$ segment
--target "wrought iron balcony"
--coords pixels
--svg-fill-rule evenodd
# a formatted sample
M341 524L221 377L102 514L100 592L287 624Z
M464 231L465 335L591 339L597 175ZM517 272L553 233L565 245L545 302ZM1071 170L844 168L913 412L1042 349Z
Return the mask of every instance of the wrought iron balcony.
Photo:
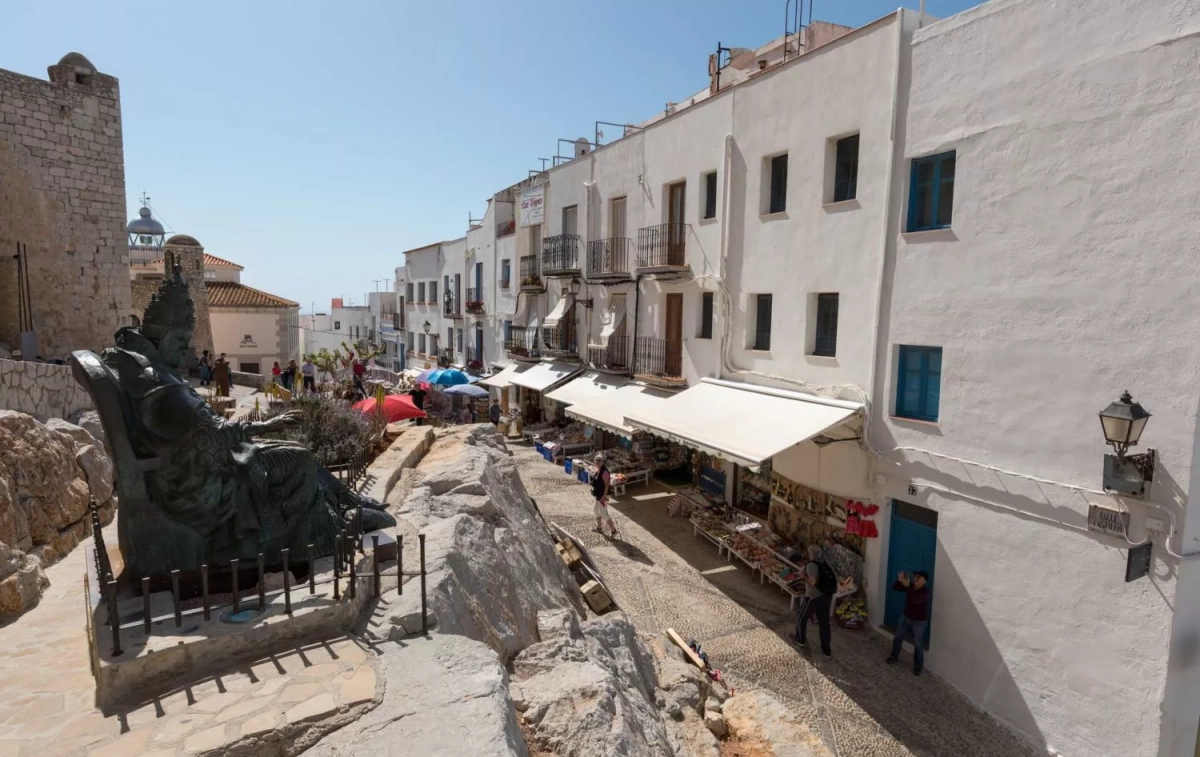
M665 386L679 386L687 383L682 370L682 342L652 337L637 337L636 342L635 372L636 377L647 382Z
M404 313L392 313L392 328L396 330L404 330Z
M579 272L579 259L582 242L581 236L576 234L563 234L556 236L542 238L541 270L544 276L563 276L574 275Z
M637 269L641 272L650 274L677 272L687 268L686 253L686 246L689 229L688 223L666 223L640 229L638 239Z
M538 339L538 329L534 327L525 327L513 326L508 329L508 333L505 340L505 349L509 356L515 359L540 359L541 349Z
M632 338L626 335L613 335L608 338L607 345L601 344L589 344L587 362L588 366L593 369L622 374L628 374L630 370L630 348L632 344Z
M448 367L455 362L455 351L451 348L444 348L437 354L439 367Z
M443 316L453 318L462 318L461 302L457 296L453 294L447 294L443 300Z
M485 311L482 293L482 289L472 288L466 289L466 297L465 308L467 313L479 315Z
M556 357L578 359L579 354L576 333L575 321L573 312L568 311L560 322L559 326L551 328L543 328L542 332L543 340L543 354Z
M544 291L545 285L541 277L541 271L537 255L524 256L520 258L520 279L521 291L534 291L532 292Z
M632 240L625 237L614 237L605 239L593 240L588 244L587 278L591 280L612 280L627 279L631 277L630 259L633 248Z

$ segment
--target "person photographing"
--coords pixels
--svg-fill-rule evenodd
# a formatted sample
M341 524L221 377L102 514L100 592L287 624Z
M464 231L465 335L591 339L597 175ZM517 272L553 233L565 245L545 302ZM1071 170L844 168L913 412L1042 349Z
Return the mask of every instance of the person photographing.
M905 608L897 623L890 656L884 661L888 664L896 664L903 644L907 636L911 634L914 645L914 659L913 674L920 676L924 665L924 637L928 622L930 591L927 585L928 575L926 571L914 571L911 581L906 571L901 571L892 587L893 591L902 591L906 593Z

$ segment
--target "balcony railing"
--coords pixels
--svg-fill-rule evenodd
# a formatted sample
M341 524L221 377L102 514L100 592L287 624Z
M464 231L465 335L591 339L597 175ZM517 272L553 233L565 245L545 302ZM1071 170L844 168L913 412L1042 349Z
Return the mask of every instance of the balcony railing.
M631 239L624 237L615 237L606 239L592 240L588 245L588 263L587 276L594 279L607 278L629 278L631 274L630 261L631 252L634 246Z
M484 305L482 293L482 289L474 288L468 288L466 291L466 299L465 306L466 312L473 314L484 314Z
M589 344L587 362L590 368L617 373L628 373L630 369L630 348L632 344L632 338L626 335L613 335L608 338L607 345L595 344Z
M392 328L395 330L403 330L405 326L404 313L392 313Z
M458 297L454 295L447 295L443 301L443 315L452 318L457 318L462 316L461 303Z
M543 337L544 353L556 357L577 358L579 353L576 337L576 328L574 324L574 314L569 311L564 316L559 326L550 328L543 328L542 333Z
M516 228L516 224L515 220L511 220L497 225L496 237L502 237L515 233Z
M688 225L684 223L667 223L639 229L637 265L638 269L669 269L686 267L686 243L688 232Z
M482 349L472 346L468 346L465 353L466 357L466 367L474 371L478 371L482 370L484 363L483 353Z
M652 337L637 337L636 342L636 358L635 369L637 377L649 381L662 384L675 385L685 381L682 369L682 342Z
M455 362L455 351L451 348L443 348L438 354L438 365L442 367L448 367Z
M544 275L549 276L576 274L579 270L579 256L582 239L580 235L574 234L564 234L556 236L543 238L542 244L541 268Z
M522 291L542 291L545 287L541 277L541 272L537 255L530 256L525 256L520 259L520 282Z
M505 351L513 358L535 359L540 357L541 351L537 338L538 329L534 327L523 327L513 326L508 329L508 334L505 340Z

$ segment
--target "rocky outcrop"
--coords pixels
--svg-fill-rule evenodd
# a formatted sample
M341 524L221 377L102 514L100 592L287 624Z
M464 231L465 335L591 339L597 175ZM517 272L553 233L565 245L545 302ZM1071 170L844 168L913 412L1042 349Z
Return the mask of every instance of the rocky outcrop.
M111 449L108 444L107 438L98 412L94 410L87 410L75 413L69 418L69 422L86 430L90 435L101 443L111 458Z
M480 426L468 433L441 439L417 471L418 478L396 516L426 533L428 614L441 633L459 634L488 643L506 662L525 647L538 641L537 618L539 611L558 608L584 609L574 580L556 553L545 526L523 486L513 460L492 428ZM392 636L398 639L420 630L420 599L416 592L407 591L391 610Z
M36 602L48 583L42 568L61 558L91 533L89 499L94 497L100 507L102 522L111 522L115 505L113 466L102 445L84 429L56 418L46 425L23 413L0 411L0 615L21 612Z

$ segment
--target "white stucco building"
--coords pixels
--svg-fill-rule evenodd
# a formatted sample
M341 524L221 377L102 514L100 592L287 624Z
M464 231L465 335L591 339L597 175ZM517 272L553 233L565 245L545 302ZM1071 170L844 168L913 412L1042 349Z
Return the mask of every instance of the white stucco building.
M878 504L878 536L864 540L862 579L872 626L884 632L897 620L904 596L890 587L897 571L928 570L934 588L926 665L1041 751L1070 756L1187 757L1195 753L1200 722L1200 663L1193 652L1200 629L1199 517L1190 517L1189 483L1200 458L1193 372L1200 361L1200 318L1190 311L1198 186L1185 172L1200 140L1194 91L1200 53L1200 6L1181 0L1155 0L1136 9L1108 0L1077 6L1041 0L996 0L938 22L903 9L855 30L814 23L802 48L737 50L723 79L605 145L581 147L579 155L493 195L482 220L461 238L406 252L402 298L411 367L464 363L479 346L485 366L564 364L662 391L629 407L585 412L716 455L728 480L763 469L833 498ZM1141 500L1103 493L1104 440L1095 414L1127 388L1153 415L1139 448L1158 452L1150 494ZM1090 505L1129 514L1128 530L1116 536L1088 529ZM1130 547L1153 542L1149 575L1125 582ZM481 291L479 314L465 313L466 289Z
M346 305L343 297L332 298L329 313L318 313L300 316L301 348L302 355L318 354L323 348L328 351L341 350L343 344L350 346L361 344L367 346L377 342L374 319L369 305Z

